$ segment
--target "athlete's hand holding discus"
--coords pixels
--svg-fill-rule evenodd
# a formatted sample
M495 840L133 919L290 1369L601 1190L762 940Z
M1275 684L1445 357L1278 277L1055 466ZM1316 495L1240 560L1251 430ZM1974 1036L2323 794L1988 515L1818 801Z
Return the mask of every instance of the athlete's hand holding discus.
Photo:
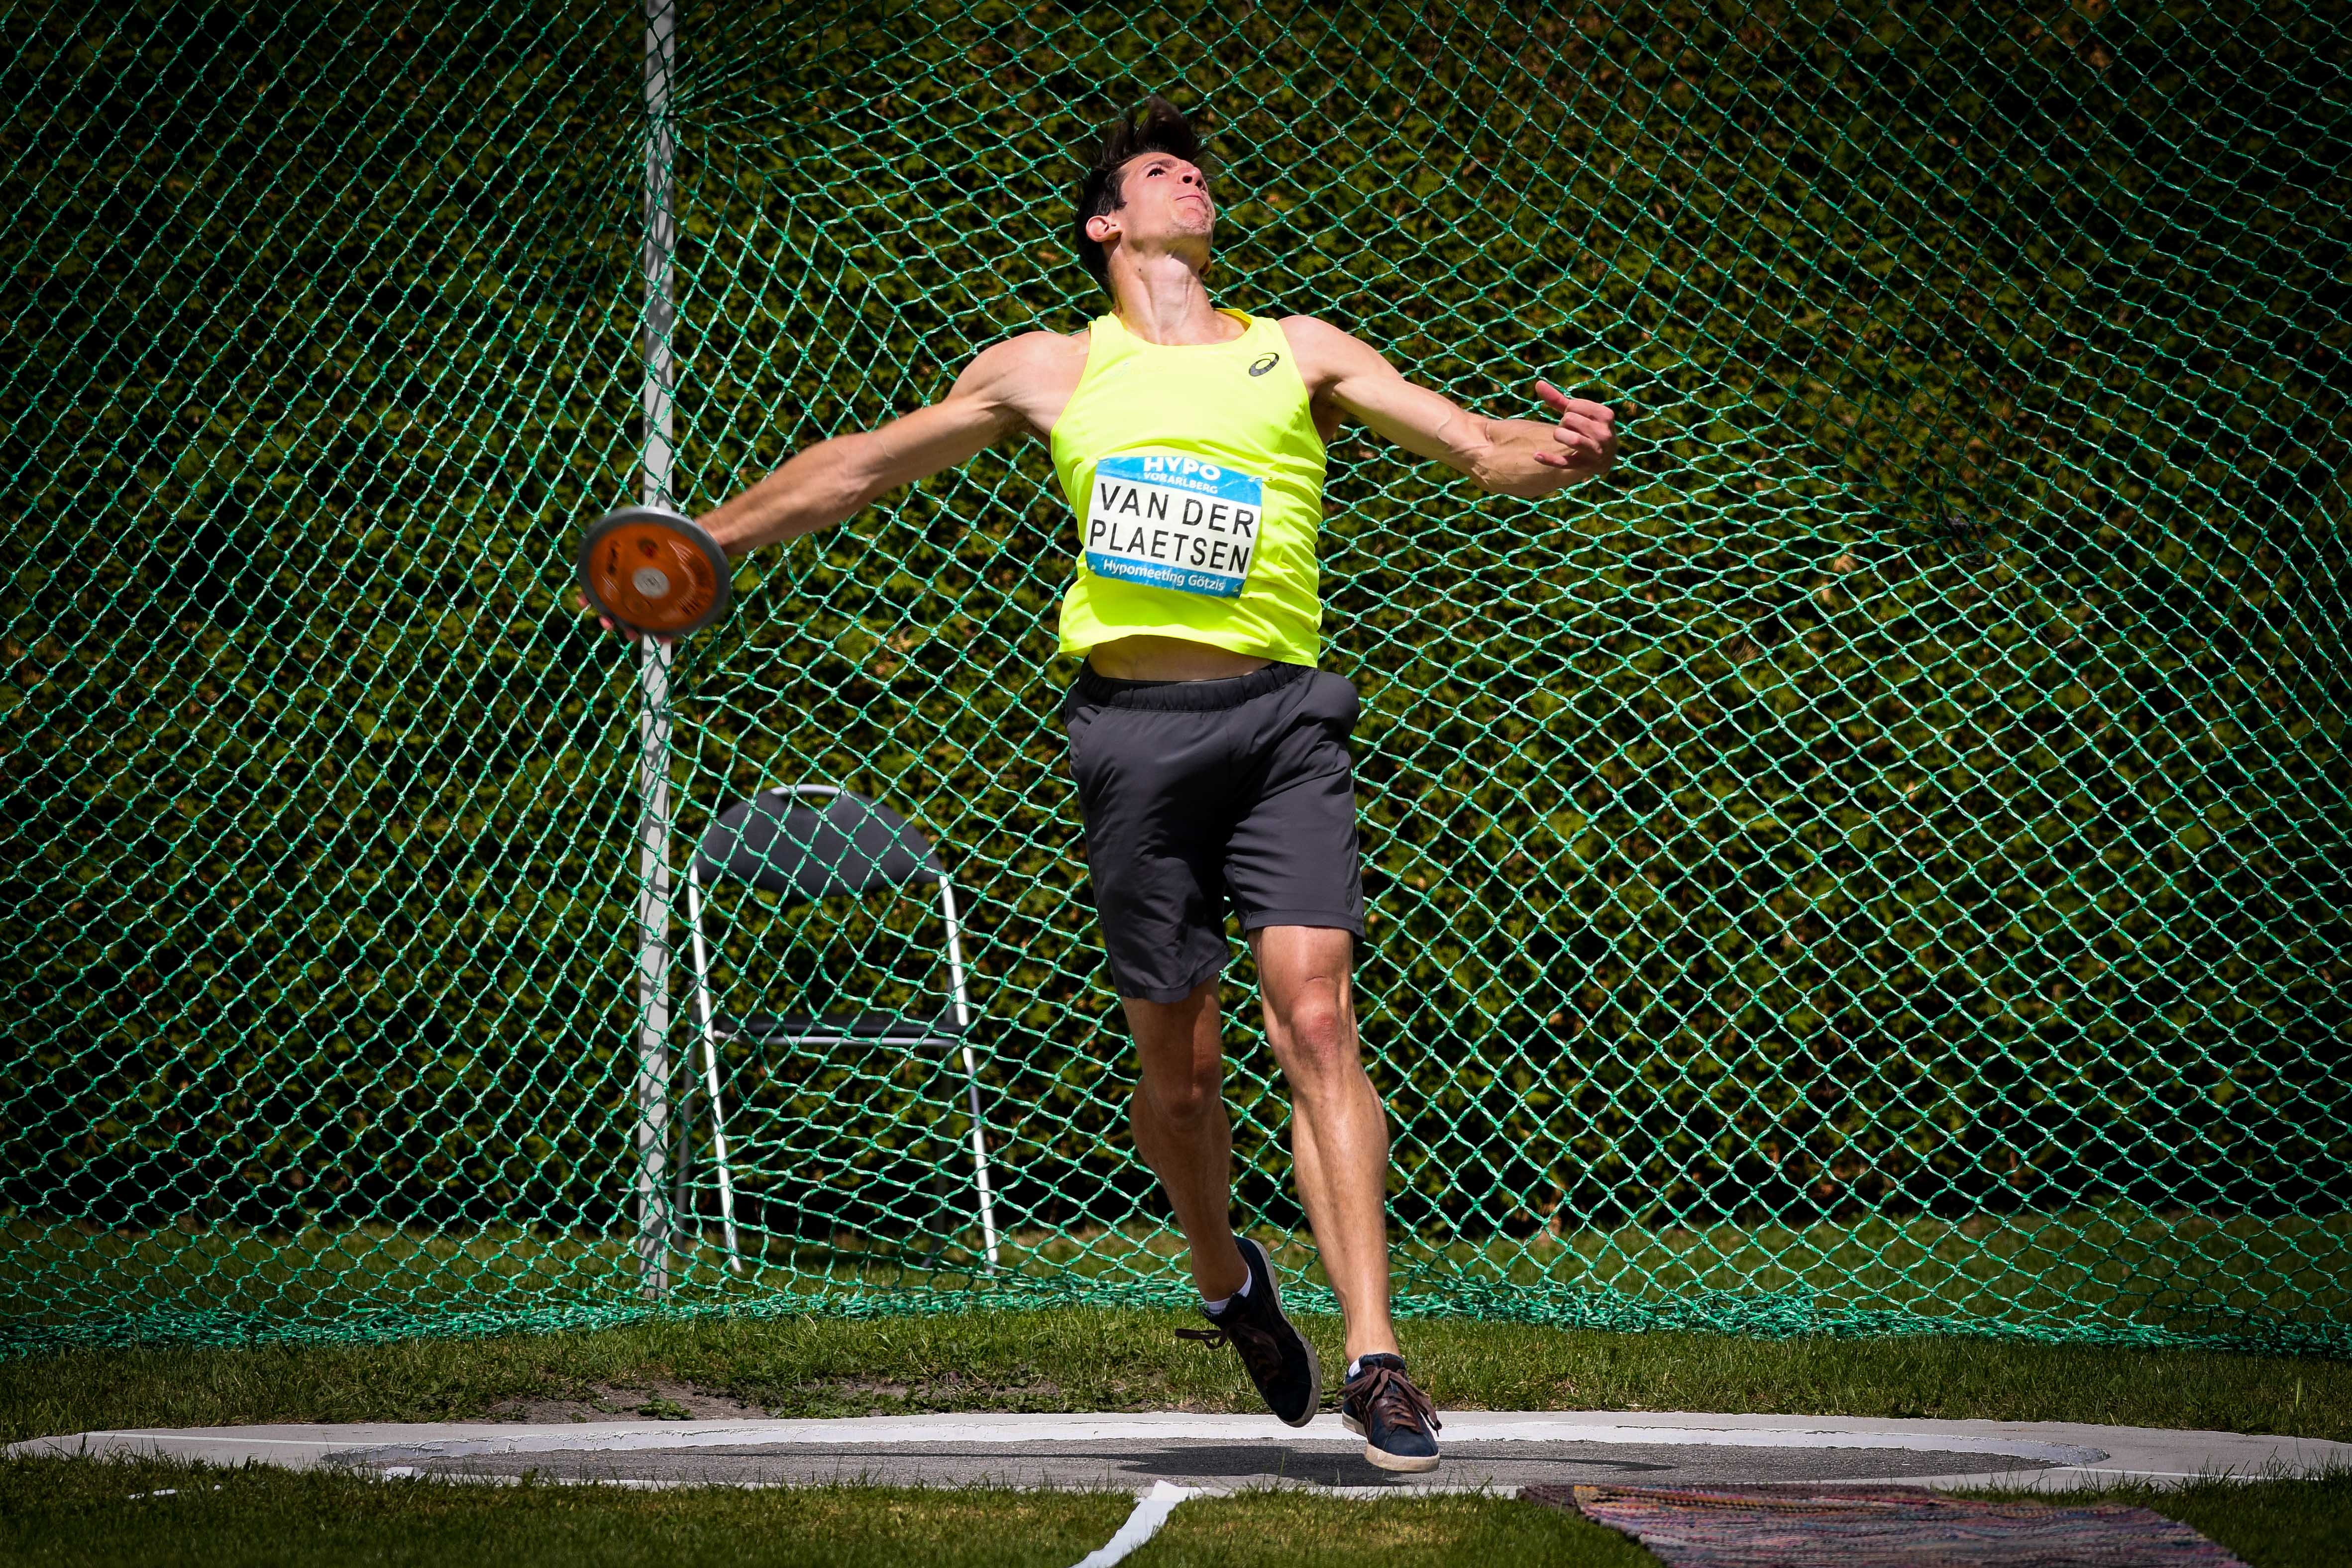
M730 566L726 553L698 523L665 507L635 505L608 513L588 528L574 559L584 607L596 611L604 626L667 643L704 629L724 616L730 599Z

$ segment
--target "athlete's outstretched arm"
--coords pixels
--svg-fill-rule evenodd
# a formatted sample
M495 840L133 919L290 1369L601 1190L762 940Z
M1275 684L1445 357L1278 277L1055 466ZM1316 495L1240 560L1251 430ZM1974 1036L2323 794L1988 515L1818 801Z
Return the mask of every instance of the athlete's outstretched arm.
M1419 455L1447 464L1493 492L1536 499L1607 472L1615 458L1614 414L1605 404L1567 397L1543 380L1533 383L1538 396L1558 414L1557 422L1483 418L1440 393L1409 382L1376 350L1326 322L1300 316L1282 323L1297 350L1310 390L1328 396L1346 412L1385 438Z
M730 557L740 557L765 544L789 540L844 521L888 492L961 464L1026 423L1022 406L1038 359L1064 342L1053 334L1034 332L982 351L966 368L945 398L875 429L825 440L798 453L767 476L698 519Z

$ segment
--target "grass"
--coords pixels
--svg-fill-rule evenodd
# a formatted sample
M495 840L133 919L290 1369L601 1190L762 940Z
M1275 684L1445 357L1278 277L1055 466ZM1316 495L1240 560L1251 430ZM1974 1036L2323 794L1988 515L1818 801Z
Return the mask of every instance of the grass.
M2339 1317L2352 1298L2352 1216L2259 1218L2170 1214L2137 1207L1935 1218L1866 1218L1835 1225L1596 1228L1439 1246L1400 1236L1395 1256L1402 1301L1440 1303L1463 1281L1507 1286L1532 1301L1608 1311L1619 1324L1649 1312L1662 1323L1702 1300L1701 1312L1792 1306L1809 1320L1855 1311L1960 1322L2062 1325L2119 1335L2141 1325L2235 1333L2282 1301L2287 1316L2315 1326ZM226 1227L120 1233L17 1218L0 1227L0 1294L63 1317L116 1317L147 1309L318 1319L340 1311L493 1310L520 1315L551 1305L637 1311L636 1262L627 1236L545 1235L508 1228L427 1235L386 1226L319 1227L269 1234ZM699 1243L688 1239L677 1260L681 1304L758 1303L782 1291L821 1293L972 1287L975 1237L940 1236L937 1266L916 1266L914 1249L880 1249L860 1238L824 1246L746 1232L749 1278L730 1278L712 1226ZM1003 1261L1022 1282L1145 1292L1180 1281L1180 1239L1162 1226L1009 1234ZM1330 1304L1314 1250L1303 1236L1261 1228L1278 1261L1297 1271L1303 1299Z
M152 1461L0 1460L0 1561L69 1567L132 1562L169 1568L499 1563L505 1568L588 1568L691 1562L698 1567L904 1564L913 1568L1067 1567L1109 1538L1133 1504L1127 1493L873 1488L631 1490L531 1484L499 1486ZM1491 1568L1654 1568L1656 1559L1627 1539L1563 1511L1475 1494L1361 1501L1265 1492L1185 1503L1129 1562L1136 1568L1296 1568L1380 1562L1386 1568L1432 1568L1475 1561ZM2319 1479L2120 1490L2102 1495L2180 1518L2258 1568L2302 1568L2352 1560L2352 1475Z
M1174 1340L1173 1330L1195 1321L1178 1312L1076 1309L894 1319L663 1320L595 1331L332 1346L80 1349L0 1364L0 1439L101 1427L479 1417L517 1402L608 1400L610 1390L644 1390L644 1399L714 1396L776 1415L811 1416L965 1410L1252 1410L1258 1406L1234 1358ZM2352 1441L2352 1362L2218 1352L2005 1343L1968 1336L1762 1340L1696 1333L1626 1333L1433 1319L1403 1325L1405 1350L1443 1404L1458 1408L1675 1409L2089 1422L2263 1432ZM1329 1365L1340 1354L1337 1320L1309 1316L1302 1323Z
M1542 1564L1544 1568L1654 1568L1658 1560L1625 1537L1562 1511L1491 1498L1464 1496L1353 1503L1290 1492L1249 1494L1176 1510L1158 1537L1127 1561L1135 1568L1271 1568L1307 1565L1480 1563L1492 1568ZM2100 1500L2135 1504L2182 1521L2233 1551L2252 1568L2305 1568L2352 1562L2352 1473L2315 1479L2203 1483L2174 1490L2131 1487L2096 1495Z
M2096 1494L2100 1500L2137 1505L2182 1521L2236 1553L2252 1568L2309 1568L2352 1563L2352 1471L2338 1470L2319 1477L2246 1482L2207 1480L2179 1487L2129 1486ZM1976 1495L2032 1498L2034 1493L2000 1492Z
M1066 1568L1107 1540L1134 1505L1128 1494L817 1488L763 1490L708 1488L666 1491L532 1485L490 1486L422 1480L381 1480L342 1473L110 1461L0 1462L0 1561L49 1564L214 1565L496 1563L503 1568L593 1568L596 1564L683 1563L713 1568L741 1564L935 1564L941 1568Z
M1563 1511L1515 1500L1469 1495L1358 1501L1319 1498L1294 1492L1262 1492L1180 1506L1151 1542L1126 1560L1129 1568L1347 1568L1375 1563L1386 1568L1453 1568L1474 1563L1495 1568L1521 1564L1562 1568L1654 1568L1658 1560L1623 1535Z

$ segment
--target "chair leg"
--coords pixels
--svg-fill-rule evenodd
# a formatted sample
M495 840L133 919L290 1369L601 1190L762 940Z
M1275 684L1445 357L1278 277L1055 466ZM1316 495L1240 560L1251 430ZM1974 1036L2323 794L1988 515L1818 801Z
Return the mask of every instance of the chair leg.
M731 1270L740 1276L743 1273L734 1207L730 1169L723 1124L723 1110L719 1096L714 1038L708 1026L704 1030L705 1085L709 1103L713 1155L720 1197L724 1238Z
M673 1162L671 1207L673 1234L683 1241L685 1230L695 1230L688 1257L700 1249L701 1238L694 1215L689 1170L694 1108L693 1103L698 1087L694 1079L690 1051L680 1064L688 1070L685 1085L673 1103L674 1136L671 1156Z
M975 1057L966 1039L961 1049L966 1071L976 1195L982 1226L983 1249L988 1270L992 1273L999 1269L999 1242L992 1205ZM950 972L959 1035L963 1037L971 1025L960 947L960 929L949 879L943 873L938 878L947 931Z
M701 902L697 880L690 873L687 881L695 999L703 1050L704 1090L709 1102L713 1159L718 1178L725 1243L730 1269L740 1277L743 1272L734 1207L730 1160L723 1126L723 1110L716 1059L714 1024L708 983L709 966L701 923Z
M999 1268L999 1244L993 1211L975 1059L968 1044L961 1048L966 1072L976 1191L982 1224L984 1254L991 1272Z

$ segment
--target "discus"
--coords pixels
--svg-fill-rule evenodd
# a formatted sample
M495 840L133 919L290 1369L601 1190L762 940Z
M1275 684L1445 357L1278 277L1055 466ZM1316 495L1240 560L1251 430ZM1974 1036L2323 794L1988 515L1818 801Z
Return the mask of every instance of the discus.
M590 602L603 614L629 632L667 638L685 637L713 623L725 612L730 599L730 570L724 553L705 529L686 517L664 507L640 506L620 508L599 518L587 528L577 556L578 575Z

